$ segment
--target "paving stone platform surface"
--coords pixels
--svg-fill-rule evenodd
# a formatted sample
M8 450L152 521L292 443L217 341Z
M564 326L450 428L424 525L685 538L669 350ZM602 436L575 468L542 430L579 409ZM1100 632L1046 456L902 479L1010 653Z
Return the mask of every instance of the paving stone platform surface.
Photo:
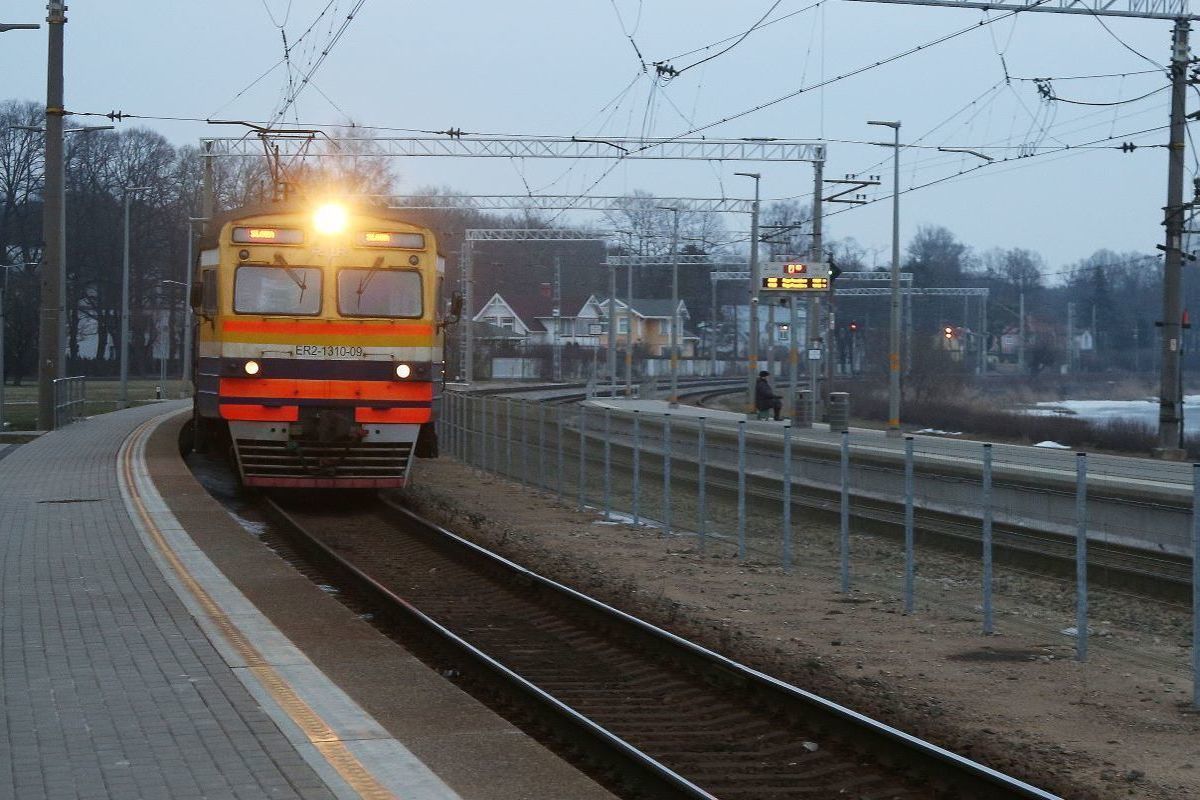
M335 797L228 667L159 572L130 520L117 483L117 452L130 431L165 408L155 405L84 420L19 447L0 446L0 721L0 798L66 800L100 798L299 798L321 800Z

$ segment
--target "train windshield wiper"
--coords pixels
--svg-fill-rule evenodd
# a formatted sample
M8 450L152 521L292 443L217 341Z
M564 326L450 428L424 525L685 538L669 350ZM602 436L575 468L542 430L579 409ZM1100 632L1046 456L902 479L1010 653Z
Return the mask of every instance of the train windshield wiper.
M361 311L363 295L372 280L379 271L383 263L383 256L376 258L376 260L360 279L356 291L357 298L356 300L357 306Z
M291 267L281 255L277 254L274 257L275 264L282 267L287 275L297 286L300 290L300 296L297 303L302 302L307 288L306 279L303 274L299 273L292 267Z

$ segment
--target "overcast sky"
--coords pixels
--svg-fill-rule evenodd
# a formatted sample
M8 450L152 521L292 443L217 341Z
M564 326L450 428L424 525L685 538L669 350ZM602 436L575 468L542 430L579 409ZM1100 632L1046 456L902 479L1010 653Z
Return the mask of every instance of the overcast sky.
M905 244L919 225L943 225L978 252L993 247L1025 247L1042 253L1050 273L1101 248L1150 252L1162 241L1161 212L1166 193L1167 78L1153 67L1169 58L1171 22L1106 18L1070 15L1027 13L982 26L995 12L825 0L780 0L769 19L793 15L754 32L736 47L661 84L641 64L666 59L680 70L728 45L682 54L749 29L775 1L622 0L426 3L382 0L207 0L203 3L73 0L66 29L66 103L73 112L123 112L154 117L266 119L278 108L288 82L281 32L294 44L289 57L294 76L307 73L354 6L362 5L286 118L306 124L347 122L391 128L550 135L675 136L974 25L969 33L703 131L710 137L772 137L829 140L826 177L881 172L885 183L869 195L883 201L835 214L825 224L833 237L854 237L885 264L891 256L891 150L868 144L892 133L865 125L868 119L901 120L903 143L973 148L996 159L980 170L901 197L901 235ZM625 161L596 183L608 166L602 162L413 159L397 165L406 189L438 184L471 193L621 194L638 188L664 196L750 196L752 184L734 171L761 171L764 198L811 197L812 177L807 165ZM45 101L45 25L42 30L0 33L0 96ZM902 189L986 164L975 156L908 148L901 155ZM180 144L235 131L195 122L136 120ZM44 21L44 0L2 0L0 22ZM1077 147L1107 137L1142 145L1134 153ZM1042 100L1032 77L1050 77L1053 100ZM1196 164L1195 149L1188 146L1189 180ZM732 216L726 223L734 232L748 223Z

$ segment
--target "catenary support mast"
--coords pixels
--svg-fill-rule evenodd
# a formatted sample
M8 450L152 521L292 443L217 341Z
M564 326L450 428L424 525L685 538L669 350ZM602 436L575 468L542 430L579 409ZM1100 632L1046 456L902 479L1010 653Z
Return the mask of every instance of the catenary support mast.
M1182 368L1182 318L1181 279L1184 218L1187 208L1183 202L1183 194L1187 75L1189 22L1200 18L1189 12L1189 0L1045 0L1039 2L958 0L857 0L866 2L976 9L1000 12L1036 12L1167 20L1174 22L1170 72L1172 91L1170 122L1167 201L1164 211L1165 245L1159 245L1164 252L1163 309L1161 349L1160 400L1158 443L1154 453L1158 457L1175 460L1184 459L1183 438L1184 430Z

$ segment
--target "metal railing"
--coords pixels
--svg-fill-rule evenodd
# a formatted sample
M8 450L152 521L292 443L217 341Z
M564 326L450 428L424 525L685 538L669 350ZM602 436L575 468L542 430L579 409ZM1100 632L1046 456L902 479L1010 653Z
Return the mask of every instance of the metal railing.
M905 614L952 606L965 618L978 616L983 635L994 634L997 614L1015 613L1027 583L1068 599L1045 620L1082 662L1088 659L1089 630L1104 630L1095 618L1089 626L1089 578L1101 578L1101 605L1143 599L1151 582L1173 600L1182 601L1189 587L1194 610L1174 607L1175 622L1200 639L1200 466L1183 465L1159 477L1172 483L1149 499L1130 494L1152 484L1147 474L1133 487L1124 475L1129 459L921 436L890 444L880 431L804 429L785 424L749 422L715 410L707 418L688 413L618 412L605 406L549 404L501 396L447 392L441 397L438 419L445 453L468 465L547 492L580 508L593 508L609 520L656 528L661 535L694 540L696 549L828 576L843 593L862 588L898 599ZM1200 709L1200 646L1193 649L1193 702ZM1026 576L1022 564L1039 564L1038 577ZM940 552L922 546L927 541L948 545ZM1157 544L1136 544L1154 531ZM892 538L867 535L883 527ZM1117 640L1099 640L1107 647L1123 647ZM1140 473L1156 465L1138 463Z
M84 412L86 401L86 378L81 375L53 380L54 394L54 428L57 429L84 417Z

